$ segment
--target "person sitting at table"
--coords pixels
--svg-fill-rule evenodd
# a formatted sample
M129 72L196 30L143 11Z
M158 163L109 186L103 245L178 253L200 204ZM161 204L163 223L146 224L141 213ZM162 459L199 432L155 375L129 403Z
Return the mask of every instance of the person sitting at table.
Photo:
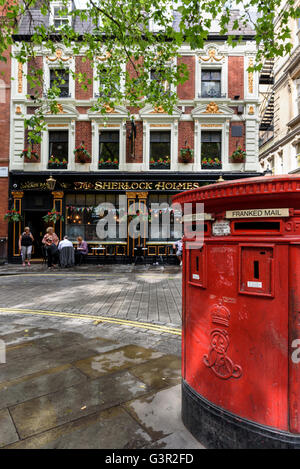
M69 241L68 236L65 236L63 240L59 242L58 248L60 255L60 263L61 267L70 267L74 266L75 261L74 254L74 250L73 245L71 241Z
M88 245L86 241L85 242L81 236L80 235L77 239L78 243L76 252L75 253L75 261L76 265L80 265L82 262L85 256L88 255Z

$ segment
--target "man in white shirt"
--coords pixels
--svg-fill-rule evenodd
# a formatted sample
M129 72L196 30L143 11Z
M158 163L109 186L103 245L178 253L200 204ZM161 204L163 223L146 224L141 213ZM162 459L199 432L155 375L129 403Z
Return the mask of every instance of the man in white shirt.
M67 236L65 236L63 240L59 243L58 248L60 255L60 266L63 267L73 267L75 263L75 261L74 250L73 245L71 241L70 242Z
M63 240L59 242L58 249L61 251L62 248L65 247L73 247L73 246L72 242L68 239L68 236L65 236Z

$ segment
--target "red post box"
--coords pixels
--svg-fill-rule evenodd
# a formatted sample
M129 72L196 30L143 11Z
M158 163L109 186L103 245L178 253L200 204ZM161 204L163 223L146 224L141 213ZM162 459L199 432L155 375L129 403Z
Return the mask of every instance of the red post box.
M185 225L183 265L183 328L182 359L183 395L182 417L186 426L198 439L211 448L300 448L300 176L290 175L286 176L253 178L215 184L174 196L173 203L193 203L193 215ZM196 204L202 202L207 215L204 224L204 242L188 243L193 237L193 216L197 216Z

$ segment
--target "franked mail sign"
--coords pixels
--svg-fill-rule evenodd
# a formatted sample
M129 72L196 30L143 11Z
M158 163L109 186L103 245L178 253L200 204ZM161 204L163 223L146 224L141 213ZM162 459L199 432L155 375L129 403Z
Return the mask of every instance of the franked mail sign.
M257 209L250 209L238 210L226 211L226 219L245 218L259 218L282 217L289 217L289 208L259 208Z

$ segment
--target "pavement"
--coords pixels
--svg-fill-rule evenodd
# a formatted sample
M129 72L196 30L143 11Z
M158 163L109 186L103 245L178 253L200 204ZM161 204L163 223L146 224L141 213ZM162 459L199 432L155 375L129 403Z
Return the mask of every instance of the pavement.
M0 267L0 343L6 350L5 363L0 364L0 448L37 448L170 449L203 449L181 422L181 384L180 364L181 342L181 271L178 267L150 269L146 266L86 266L75 269L49 271L39 264L27 267L7 265Z

